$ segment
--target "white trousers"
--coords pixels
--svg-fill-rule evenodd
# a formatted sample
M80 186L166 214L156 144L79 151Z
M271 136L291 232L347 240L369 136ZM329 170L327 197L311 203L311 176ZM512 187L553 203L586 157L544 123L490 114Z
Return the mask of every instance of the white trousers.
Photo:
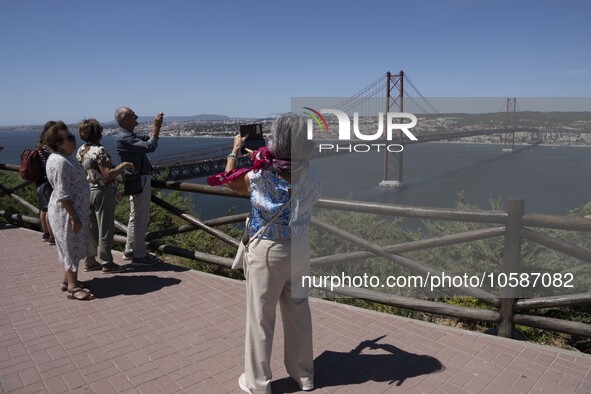
M245 369L246 385L255 393L270 394L272 374L270 367L277 304L280 304L284 333L284 362L288 374L301 385L313 384L314 375L311 315L306 291L300 291L301 275L307 275L309 270L309 250L308 239L304 237L296 241L281 241L261 240L257 245L251 244L247 254L245 271L247 299L246 314ZM294 298L294 294L302 298Z
M151 175L142 175L142 179L143 189L141 193L130 196L130 215L128 225L127 238L125 252L133 251L134 258L141 258L146 256L146 250L145 239L150 216L151 190Z

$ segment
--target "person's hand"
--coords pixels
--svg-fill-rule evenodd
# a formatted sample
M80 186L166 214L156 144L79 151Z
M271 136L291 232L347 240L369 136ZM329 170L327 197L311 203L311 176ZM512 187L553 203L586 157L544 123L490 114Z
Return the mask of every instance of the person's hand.
M245 151L246 151L248 156L249 156L251 160L254 160L254 151L250 149L246 148L245 147Z
M160 112L158 112L154 120L153 126L159 129L162 125L163 121L164 113Z
M118 174L122 174L125 170L126 169L133 171L134 167L134 164L130 162L121 162L115 169L116 173Z
M238 155L240 152L245 143L247 136L242 137L239 133L234 138L234 143L232 151L233 154Z
M69 223L70 221L70 228L72 232L77 233L81 230L82 226L82 223L79 218L75 217L77 218L70 218Z

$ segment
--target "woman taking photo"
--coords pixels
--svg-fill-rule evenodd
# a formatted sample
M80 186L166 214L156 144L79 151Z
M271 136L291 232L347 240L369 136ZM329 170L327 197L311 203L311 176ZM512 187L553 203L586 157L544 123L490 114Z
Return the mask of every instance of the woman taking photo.
M316 171L308 167L308 159L314 146L313 141L307 140L306 119L294 113L288 113L280 116L274 121L267 145L255 152L249 152L254 161L252 169L236 169L236 158L245 142L246 137L235 136L233 150L228 156L225 172L209 178L209 183L213 185L224 184L237 193L250 196L252 208L248 230L251 241L245 257L244 274L246 278L247 311L246 318L245 369L239 380L240 389L248 393L271 393L271 371L270 364L277 303L280 304L284 330L285 369L303 390L308 391L314 388L312 329L307 289L302 289L300 277L309 272L309 250L307 230L313 206L320 196L320 178Z
M53 151L47 161L46 167L48 179L53 189L48 207L49 221L55 237L60 262L64 265L63 290L67 290L69 299L78 300L92 300L95 296L86 289L84 283L78 281L77 273L79 261L87 256L93 245L90 236L90 217L89 213L90 191L83 168L78 164L73 154L76 150L76 139L63 122L57 121L46 133L46 143Z

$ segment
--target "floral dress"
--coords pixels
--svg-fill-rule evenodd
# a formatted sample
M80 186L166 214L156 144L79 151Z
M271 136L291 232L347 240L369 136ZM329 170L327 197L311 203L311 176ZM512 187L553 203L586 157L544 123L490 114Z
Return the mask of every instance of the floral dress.
M57 246L59 259L64 265L67 272L77 272L79 261L94 251L92 238L90 234L91 223L90 218L90 190L85 171L77 162L73 155L68 157L58 152L53 152L48 159L46 167L48 179L53 189L48 208L48 214L51 227L53 231ZM81 230L75 234L70 227L69 215L61 203L64 200L71 200L82 224Z

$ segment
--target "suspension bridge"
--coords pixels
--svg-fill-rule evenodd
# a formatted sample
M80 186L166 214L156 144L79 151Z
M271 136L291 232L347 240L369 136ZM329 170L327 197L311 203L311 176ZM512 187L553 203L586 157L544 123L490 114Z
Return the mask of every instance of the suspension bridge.
M459 139L469 137L499 135L499 140L503 145L503 152L510 152L514 150L516 133L522 133L521 142L527 141L522 135L528 135L527 144L535 145L541 142L539 129L532 127L517 127L517 114L519 110L516 98L507 98L506 103L497 103L502 105L489 112L495 120L492 124L462 125L453 122L446 122L445 119L463 112L469 112L459 107L452 113L441 113L418 89L402 70L398 74L386 73L352 96L330 104L330 107L349 114L355 112L360 115L356 125L362 134L373 135L377 126L377 114L390 113L411 113L419 117L419 122L412 132L418 137L416 142L404 137L402 130L394 131L393 142L402 147L398 151L392 152L384 149L384 165L381 186L399 187L403 185L404 171L404 154L403 147L410 144ZM179 180L197 178L211 175L224 170L228 151L228 144L222 144L211 147L197 149L184 153L152 157L153 173L170 180ZM328 125L333 126L331 130L338 130L337 120L327 116ZM247 156L239 159L238 166L246 166L249 162ZM348 153L344 147L331 153ZM322 150L318 155L327 155ZM337 135L331 135L335 140Z

